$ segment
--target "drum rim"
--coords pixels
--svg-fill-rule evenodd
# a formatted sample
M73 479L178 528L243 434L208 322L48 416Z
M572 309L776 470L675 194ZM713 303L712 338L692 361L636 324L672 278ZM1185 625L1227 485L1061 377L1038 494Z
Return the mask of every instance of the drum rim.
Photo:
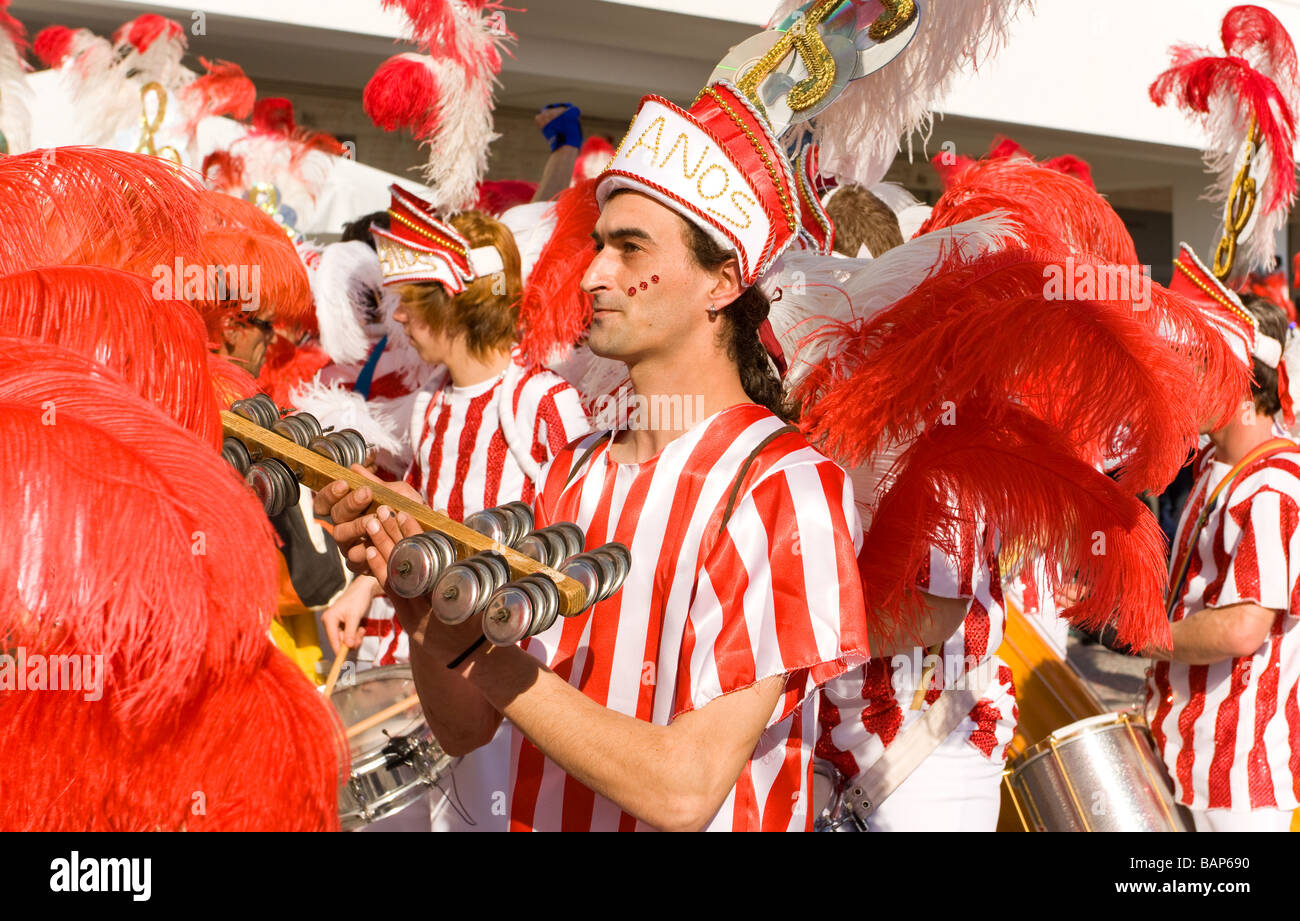
M1151 731L1143 715L1132 711L1115 711L1078 720L1052 732L1045 738L1027 748L1008 762L1007 768L1014 776L1033 762L1059 748L1084 738L1092 729L1103 726L1109 729L1125 729L1131 727L1136 730Z

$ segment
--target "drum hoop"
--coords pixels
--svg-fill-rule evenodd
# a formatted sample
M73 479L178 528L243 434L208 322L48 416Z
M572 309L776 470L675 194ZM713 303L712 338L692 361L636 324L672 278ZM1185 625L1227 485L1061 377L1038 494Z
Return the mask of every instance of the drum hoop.
M1127 726L1131 728L1135 724L1147 728L1145 720L1140 716L1127 711L1121 711L1112 713L1102 714L1080 720L1054 731L1046 738L1028 747L1022 752L1014 757L1009 765L1013 770L1018 771L1032 762L1050 753L1056 747L1065 745L1085 737L1088 733L1083 731L1103 726L1109 729L1117 729Z

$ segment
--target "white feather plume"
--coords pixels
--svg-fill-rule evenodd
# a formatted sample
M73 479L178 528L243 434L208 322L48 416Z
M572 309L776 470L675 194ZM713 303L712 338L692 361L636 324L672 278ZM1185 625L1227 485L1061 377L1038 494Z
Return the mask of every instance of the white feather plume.
M371 319L378 319L380 315L390 315L397 302L397 293L384 287L377 253L360 240L328 244L322 251L319 262L311 280L322 347L334 362L341 364L364 362L374 344L383 333L374 336L367 330Z
M398 398L366 400L340 383L323 384L318 377L295 388L290 395L290 403L295 409L311 413L327 429L353 428L378 450L380 466L395 472L406 471L413 453L410 445L410 418L415 397L414 393Z
M22 56L6 32L0 28L0 128L4 133L11 154L24 152L30 148L33 97L26 83L26 67Z

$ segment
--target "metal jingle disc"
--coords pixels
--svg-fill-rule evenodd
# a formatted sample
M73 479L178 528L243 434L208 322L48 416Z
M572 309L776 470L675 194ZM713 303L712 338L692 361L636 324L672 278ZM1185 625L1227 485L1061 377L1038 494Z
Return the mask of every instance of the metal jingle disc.
M394 548L388 564L388 589L398 596L404 598L415 598L427 593L433 586L442 568L436 552L429 543L416 536L403 539Z
M598 601L601 588L601 573L598 564L587 554L579 554L568 559L560 566L560 571L580 584L584 590L584 601L581 609L573 614L583 613Z
M558 617L560 602L560 595L555 583L545 576L535 574L521 578L520 583L536 584L539 593L541 604L535 612L529 634L531 636L539 635L549 629Z
M270 429L275 433L305 448L310 443L311 437L300 422L295 421L293 416L282 418Z
M259 461L251 466L244 478L261 504L265 513L269 516L277 515L276 506L280 501L278 479L264 466L264 462Z
M505 526L506 533L505 538L502 542L512 547L532 528L524 526L525 522L521 519L516 510L506 506L499 506L494 510Z
M250 400L237 400L232 403L230 409L234 414L251 422L260 427L264 427L263 424L265 417L264 412L260 409Z
M344 466L341 462L345 459L340 453L340 449L332 439L332 435L324 435L312 439L308 446L310 450L323 456L335 463Z
M260 414L262 427L270 429L280 420L281 416L278 408L270 397L263 393L258 393L249 400L257 409L256 411Z
M435 531L428 531L416 536L425 542L435 554L438 561L440 570L452 565L456 562L456 554L455 545L442 533Z
M536 587L517 583L509 583L496 591L490 599L483 616L483 631L486 638L496 646L514 645L529 635L535 609L540 601Z
M252 459L246 446L237 438L229 436L223 439L221 455L228 463L242 475L246 475L252 463Z
M517 531L512 546L533 530L535 522L532 510L525 502L515 501L506 504L501 507L502 511L513 518L517 525Z
M296 505L301 497L301 488L297 477L287 465L277 459L270 459L273 463L271 468L276 470L284 486L287 501L286 508Z
M618 575L618 567L613 557L598 547L587 555L595 561L600 573L600 585L598 601L602 601L609 597L616 589L616 582Z
M550 549L550 544L543 535L535 531L526 535L518 541L514 549L533 560L547 566L554 567L558 561L553 559Z
M631 559L629 548L618 542L611 542L602 546L601 550L612 559L616 567L616 574L611 588L606 597L611 596L621 588L629 572Z
M551 527L564 538L566 552L563 556L567 557L583 552L586 539L582 529L572 522L558 522Z
M506 543L506 537L508 536L506 523L496 509L485 509L468 515L464 520L464 525L498 543Z
M437 579L433 587L431 606L432 613L443 623L450 625L460 624L470 619L480 607L486 596L483 591L482 580L472 559L467 559L444 570Z
M369 446L364 437L356 429L344 429L336 433L336 437L349 443L352 448L353 464L364 465L368 458Z
M511 573L508 563L502 555L494 551L484 551L475 557L488 571L491 582L487 583L493 591L511 581Z
M569 552L569 542L565 540L564 536L552 527L548 527L536 532L548 545L548 565L553 568L575 553Z
M298 412L291 417L298 420L310 431L311 437L315 437L324 433L320 423L313 414L306 412Z

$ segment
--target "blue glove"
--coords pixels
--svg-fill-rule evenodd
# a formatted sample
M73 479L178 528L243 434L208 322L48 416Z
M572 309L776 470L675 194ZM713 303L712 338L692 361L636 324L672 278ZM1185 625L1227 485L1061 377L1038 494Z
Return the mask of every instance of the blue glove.
M557 103L546 106L543 110L553 108L562 107L566 110L542 127L542 131L549 143L552 153L563 146L570 146L581 149L583 142L583 134L580 121L581 115L580 109L570 103Z

